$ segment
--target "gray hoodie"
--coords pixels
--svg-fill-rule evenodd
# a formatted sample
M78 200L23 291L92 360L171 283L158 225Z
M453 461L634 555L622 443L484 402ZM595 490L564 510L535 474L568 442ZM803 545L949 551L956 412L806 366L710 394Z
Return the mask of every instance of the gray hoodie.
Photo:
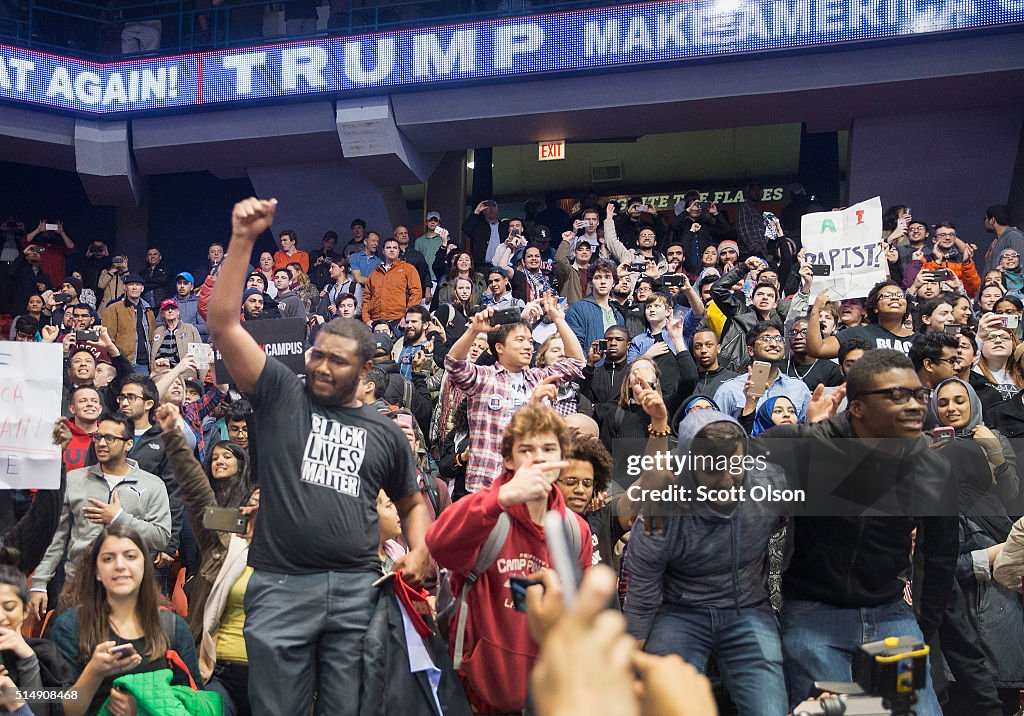
M742 483L747 489L748 499L737 502L731 513L720 513L707 502L692 502L689 515L666 517L664 533L648 534L641 517L633 528L625 559L628 589L623 609L630 634L638 639L646 640L662 605L685 609L754 607L768 602L767 575L768 539L780 523L772 504L749 499L750 488L756 485L785 489L785 476L770 463L764 469L748 469ZM730 416L715 410L698 410L691 413L680 423L677 455L687 455L695 435L707 425L720 422L739 423ZM696 482L691 470L685 468L679 475L678 484L696 494Z
M114 522L128 525L139 533L153 551L159 551L167 545L171 528L171 518L167 493L162 479L140 469L136 461L127 459L131 471L111 490L103 476L102 467L98 464L71 471L67 475L67 487L58 527L43 558L32 577L32 590L45 590L64 554L65 543L68 547L68 557L65 569L68 581L74 576L76 559L86 551L104 526L93 523L84 517L83 509L90 504L87 499L94 498L108 504L116 491L123 510Z

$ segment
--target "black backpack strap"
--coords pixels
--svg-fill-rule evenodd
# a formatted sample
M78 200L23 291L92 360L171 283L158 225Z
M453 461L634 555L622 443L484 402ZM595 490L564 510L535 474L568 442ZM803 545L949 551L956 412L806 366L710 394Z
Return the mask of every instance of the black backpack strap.
M424 470L423 475L424 489L434 511L435 518L441 514L440 496L436 478Z

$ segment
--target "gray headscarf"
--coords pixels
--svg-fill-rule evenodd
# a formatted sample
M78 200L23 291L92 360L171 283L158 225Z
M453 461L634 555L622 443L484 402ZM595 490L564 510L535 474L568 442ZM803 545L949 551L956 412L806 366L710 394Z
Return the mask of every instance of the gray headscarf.
M982 422L983 414L983 406L975 390L969 383L958 378L950 378L943 381L933 390L929 406L929 414L935 424L940 425L944 424L939 418L937 410L938 406L939 394L943 387L951 383L958 383L964 387L969 397L970 411L970 418L964 427L956 429L956 436L960 438L972 438L974 429Z

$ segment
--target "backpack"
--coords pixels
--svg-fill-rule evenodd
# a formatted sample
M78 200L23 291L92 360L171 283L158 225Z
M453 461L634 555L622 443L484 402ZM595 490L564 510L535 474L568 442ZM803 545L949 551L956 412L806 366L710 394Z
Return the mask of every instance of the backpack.
M465 630L468 617L467 597L479 578L496 560L508 536L511 526L511 519L506 512L502 512L483 545L472 569L468 575L457 598L451 590L449 570L443 570L439 584L437 603L437 623L444 637L448 638L452 619L457 614L457 619L453 657L454 669L459 670L462 664ZM579 524L574 514L567 509L563 517L573 552L578 557L581 551L581 534Z
M440 498L439 489L437 485L437 478L428 471L423 471L423 481L424 485L423 490L426 494L434 511L435 518L440 515L442 511L440 503Z

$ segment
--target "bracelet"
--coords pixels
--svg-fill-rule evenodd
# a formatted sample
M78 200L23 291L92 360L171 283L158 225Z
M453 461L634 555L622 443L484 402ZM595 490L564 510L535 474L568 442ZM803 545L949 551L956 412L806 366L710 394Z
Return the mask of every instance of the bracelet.
M668 428L662 431L656 430L653 427L653 425L648 425L647 429L650 436L655 437L662 438L671 436L671 430L672 429Z

